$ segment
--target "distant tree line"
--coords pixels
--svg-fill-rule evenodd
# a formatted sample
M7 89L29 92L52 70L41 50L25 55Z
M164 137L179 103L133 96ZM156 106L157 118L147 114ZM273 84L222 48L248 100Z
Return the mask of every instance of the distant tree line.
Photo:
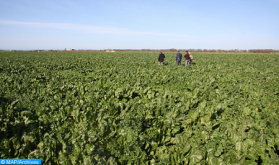
M222 49L177 49L171 48L173 49L112 49L115 51L134 51L151 52L175 52L179 51L183 52L187 51L192 52L234 52L251 53L279 53L279 50L267 49L251 49L247 50L237 49L226 50Z
M226 50L222 49L178 49L173 48L169 49L105 49L93 50L89 49L85 50L82 49L78 50L74 49L62 50L0 50L0 52L3 51L10 51L14 52L18 51L19 52L23 51L36 52L67 52L71 51L80 52L106 52L113 51L118 52L116 51L137 52L175 52L179 51L183 52L187 51L192 52L231 52L253 53L279 53L279 50L267 49L251 49L247 50L237 49Z

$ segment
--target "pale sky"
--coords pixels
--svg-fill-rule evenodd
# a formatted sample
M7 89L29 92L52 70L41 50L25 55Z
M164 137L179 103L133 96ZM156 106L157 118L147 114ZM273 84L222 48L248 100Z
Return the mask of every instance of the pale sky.
M168 49L172 48L181 49L271 49L279 50L279 0L178 0L104 0L100 1L88 0L0 0L0 49L12 49L19 50L26 49L30 50L37 49L58 49L62 50L66 48L83 49Z

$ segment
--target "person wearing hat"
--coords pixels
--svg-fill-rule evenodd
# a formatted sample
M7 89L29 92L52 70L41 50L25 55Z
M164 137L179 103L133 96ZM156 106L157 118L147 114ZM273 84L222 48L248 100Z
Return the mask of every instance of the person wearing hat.
M158 58L158 63L159 65L163 65L163 63L165 56L161 51Z

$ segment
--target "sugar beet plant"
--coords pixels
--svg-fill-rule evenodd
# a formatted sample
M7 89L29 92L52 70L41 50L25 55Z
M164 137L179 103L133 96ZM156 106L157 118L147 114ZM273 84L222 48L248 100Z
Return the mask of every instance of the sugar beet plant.
M278 54L220 54L193 53L195 59L189 67L175 65L175 53L165 53L166 57L165 65L159 67L157 63L158 53L136 52L117 52L113 53L95 52L15 52L11 53L0 53L0 116L1 131L0 136L0 158L40 158L44 164L256 164L279 164L279 129L278 103L279 83Z

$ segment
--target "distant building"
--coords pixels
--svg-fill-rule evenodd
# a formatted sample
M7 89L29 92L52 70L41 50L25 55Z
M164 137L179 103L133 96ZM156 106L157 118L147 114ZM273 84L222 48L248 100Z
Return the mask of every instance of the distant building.
M65 49L68 51L75 51L75 49Z

